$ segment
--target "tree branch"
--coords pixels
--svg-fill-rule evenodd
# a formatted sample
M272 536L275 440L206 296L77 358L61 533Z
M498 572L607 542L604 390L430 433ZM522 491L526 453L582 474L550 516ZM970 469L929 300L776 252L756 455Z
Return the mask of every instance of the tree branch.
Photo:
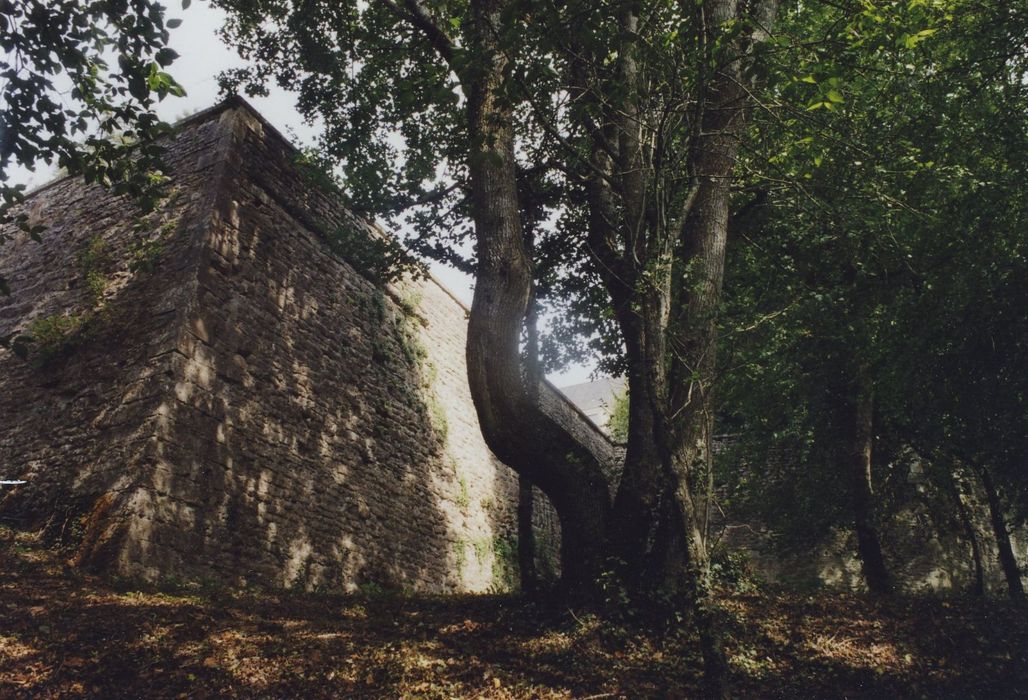
M459 76L462 75L455 63L456 50L453 41L440 27L425 8L416 0L402 0L403 7L393 0L380 0L380 2L389 8L400 18L422 33L439 55L447 64L452 71Z

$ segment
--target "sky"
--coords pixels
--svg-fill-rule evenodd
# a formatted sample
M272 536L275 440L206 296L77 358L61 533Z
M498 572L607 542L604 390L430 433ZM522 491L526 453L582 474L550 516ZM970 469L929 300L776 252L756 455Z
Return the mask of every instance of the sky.
M171 31L171 47L180 55L168 70L187 92L184 98L167 97L156 109L163 120L172 122L216 104L220 97L217 76L224 70L245 65L235 51L221 42L216 33L224 21L224 12L211 7L205 0L192 3L187 10L182 10L179 2L169 2L168 18L181 18L182 24ZM317 133L316 127L306 124L295 108L295 95L275 86L269 86L269 96L246 98L275 127L298 145L312 143ZM473 290L473 278L445 265L431 263L432 275L469 306ZM28 185L30 189L46 183L55 177L55 170L42 163L35 172L17 170L11 173L11 181ZM558 387L590 380L591 366L579 365L548 377Z

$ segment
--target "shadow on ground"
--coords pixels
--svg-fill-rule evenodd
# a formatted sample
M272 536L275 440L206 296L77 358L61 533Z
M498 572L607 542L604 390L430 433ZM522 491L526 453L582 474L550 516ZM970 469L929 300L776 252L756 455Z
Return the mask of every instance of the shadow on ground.
M695 697L699 668L689 636L613 624L592 616L505 597L408 598L397 596L350 596L138 587L83 576L65 566L60 555L11 530L0 530L0 697L102 697L193 698L197 697L514 698ZM1028 694L1028 609L1008 603L899 598L878 604L856 596L775 594L724 597L723 606L730 619L736 697L841 698L938 697L1018 698Z

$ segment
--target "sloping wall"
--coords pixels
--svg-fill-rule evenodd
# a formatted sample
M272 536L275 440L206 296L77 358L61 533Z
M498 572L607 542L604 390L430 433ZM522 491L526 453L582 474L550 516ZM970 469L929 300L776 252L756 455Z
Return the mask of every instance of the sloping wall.
M241 100L234 100L184 123L168 151L177 193L145 229L160 240L152 271L128 268L142 257L130 205L69 179L29 198L49 227L42 244L20 239L0 249L0 272L10 279L13 295L0 301L0 334L26 328L35 319L71 312L90 314L88 327L48 354L35 347L28 361L2 353L0 403L5 426L0 440L0 476L29 482L0 494L0 517L79 541L78 562L149 579L169 576L346 590L366 583L436 592L508 589L516 582L516 476L492 456L482 439L467 387L464 354L466 310L432 279L382 289L329 251L322 236L338 227L367 228L325 192L297 175L293 149ZM85 287L82 257L99 235L107 244L103 303L94 305ZM539 502L536 527L541 556L554 559L560 542L553 510ZM596 431L580 416L582 431Z
M74 179L62 179L30 196L25 205L32 222L47 225L41 244L16 231L0 249L0 272L9 280L11 296L0 296L0 337L27 331L38 339L26 361L7 351L0 352L0 476L28 481L27 485L0 490L0 515L4 522L45 528L49 536L80 539L97 518L111 524L120 518L118 504L139 485L153 456L160 406L169 389L173 358L186 306L194 291L189 282L199 254L195 245L206 229L212 198L205 187L215 167L220 130L216 122L203 122L173 138L167 161L176 174L175 190L160 212L141 218L128 203ZM159 252L160 274L148 274L142 269ZM92 521L79 517L92 511L97 515Z

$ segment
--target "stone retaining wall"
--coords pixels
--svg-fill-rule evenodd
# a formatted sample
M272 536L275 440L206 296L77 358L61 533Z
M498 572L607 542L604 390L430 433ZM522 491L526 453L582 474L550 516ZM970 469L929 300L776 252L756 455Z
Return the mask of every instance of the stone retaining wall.
M467 384L464 357L466 310L433 279L381 287L328 250L323 235L339 226L372 233L329 193L298 175L293 147L239 99L187 120L168 146L174 193L158 213L140 220L129 203L68 178L31 195L26 206L48 228L41 245L19 235L0 249L0 273L9 279L13 295L0 299L0 336L48 325L64 330L49 345L31 344L28 360L0 352L1 476L29 482L0 493L0 518L78 543L77 563L146 579L173 577L349 591L364 584L434 592L508 590L516 586L517 477L490 453L481 436ZM559 547L559 528L551 506L537 493L536 538L540 558L553 562ZM577 430L596 432L583 416Z

